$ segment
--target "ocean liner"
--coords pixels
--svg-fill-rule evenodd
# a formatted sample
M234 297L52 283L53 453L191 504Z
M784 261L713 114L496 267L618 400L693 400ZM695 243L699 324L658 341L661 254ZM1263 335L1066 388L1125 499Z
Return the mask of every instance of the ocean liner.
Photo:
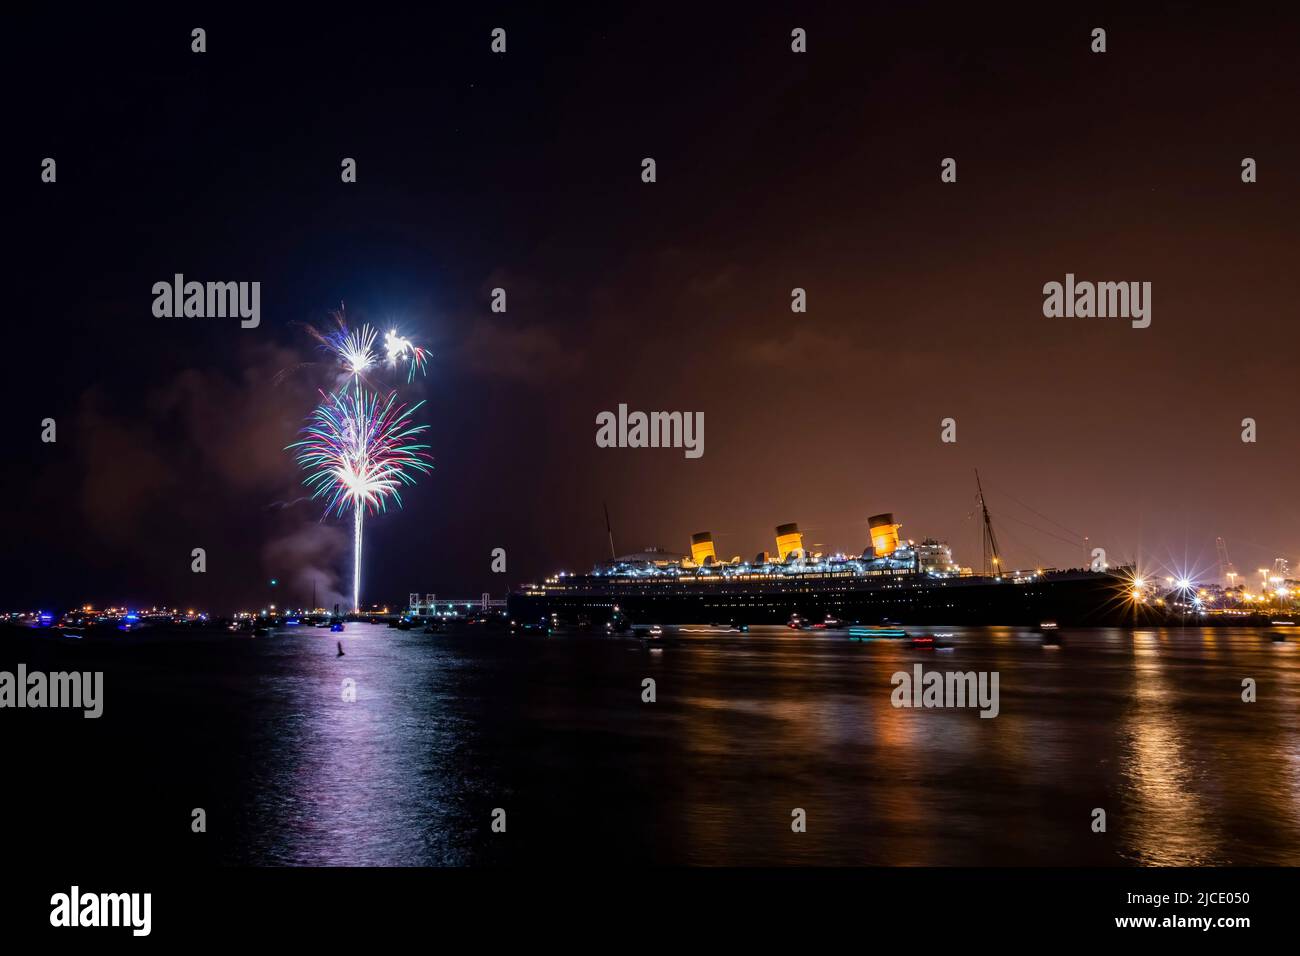
M888 623L926 625L1115 625L1133 622L1145 605L1143 587L1132 568L1004 570L981 490L979 506L984 520L984 568L978 572L956 565L948 545L929 538L918 543L902 538L892 513L877 514L868 520L870 544L856 555L809 553L796 523L776 527L775 552L762 552L748 562L737 557L720 561L709 531L692 535L689 556L652 549L619 557L612 556L587 574L559 574L509 595L508 614L517 625L633 626L663 624L781 624L805 622L875 625Z

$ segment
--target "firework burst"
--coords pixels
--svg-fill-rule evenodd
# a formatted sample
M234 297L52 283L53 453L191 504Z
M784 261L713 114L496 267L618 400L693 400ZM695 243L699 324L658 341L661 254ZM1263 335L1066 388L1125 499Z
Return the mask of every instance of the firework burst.
M388 361L391 367L396 367L405 361L408 366L408 384L412 381L417 370L423 375L428 355L426 350L413 344L409 339L399 336L395 330L390 330L387 334L385 340L385 347Z
M354 524L354 610L359 608L363 520L366 513L387 512L389 503L401 506L401 489L416 483L416 475L432 470L429 446L416 440L429 426L415 423L412 416L422 403L409 407L399 402L395 390L382 395L355 383L323 398L303 430L304 439L288 446L307 475L303 483L313 491L313 498L326 500L325 516L342 516L350 509Z
M363 325L358 329L349 330L343 329L328 338L329 346L338 356L343 367L348 374L359 377L375 365L376 356L372 348L378 333L368 325Z
M424 374L430 355L428 350L417 345L393 328L384 335L381 347L377 329L367 324L351 326L342 307L330 313L333 326L320 329L310 325L305 326L309 334L350 379L371 384L371 375L384 365L393 370L406 366L406 382L411 384L417 372ZM281 379L294 369L286 369L279 374ZM294 368L301 368L312 363L304 363Z
M334 327L322 330L310 325L306 326L308 332L317 343L337 361L346 374L354 378L362 377L379 363L379 356L374 349L379 332L367 324L354 328L349 326L343 307L330 313Z

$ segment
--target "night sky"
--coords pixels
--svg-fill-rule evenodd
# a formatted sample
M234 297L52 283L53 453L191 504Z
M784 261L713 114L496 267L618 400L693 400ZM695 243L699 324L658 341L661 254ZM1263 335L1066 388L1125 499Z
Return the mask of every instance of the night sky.
M405 509L367 523L365 601L494 593L556 570L583 570L608 553L602 503L608 502L620 553L655 544L682 552L692 532L711 529L724 556L770 549L776 523L799 521L811 546L861 551L868 515L892 510L907 536L948 538L962 564L979 564L974 469L979 468L1009 564L1080 566L1085 533L1113 559L1213 572L1216 535L1242 572L1300 555L1297 303L1300 299L1300 15L1258 9L1194 14L1175 4L1136 16L1092 5L1022 13L868 4L719 11L655 4L634 12L593 9L295 15L162 14L138 22L126 11L19 21L11 33L6 179L12 185L9 338L3 383L5 446L0 608L154 601L226 611L340 589L349 572L346 523L322 520L288 452L323 380L309 369L276 374L321 357L303 328L343 303L354 320L397 325L434 351L427 378L417 381L436 469L405 496ZM155 318L151 286L179 272L194 280L262 282L261 327L241 330L237 319ZM705 451L596 448L594 416L623 402L632 409L705 412ZM1152 322L1044 317L1042 286L1071 272L1081 280L1152 282ZM190 573L191 548L207 549L208 573ZM507 289L508 313L489 311L490 289ZM192 27L207 29L208 53L190 53ZM340 182L342 157L357 158L358 183ZM942 158L958 160L958 182L940 183ZM792 28L807 29L809 52L790 52ZM1258 160L1258 183L1241 182L1242 157ZM793 287L807 289L808 313L790 312ZM43 157L57 159L57 183L39 181ZM507 29L507 54L488 49L495 26ZM507 574L488 570L495 547L507 549ZM1107 29L1107 53L1089 52L1095 26ZM940 442L942 418L957 420L957 443ZM1258 421L1258 442L1241 442L1242 418ZM642 158L656 159L658 182L641 182ZM40 441L45 417L57 420L57 443Z

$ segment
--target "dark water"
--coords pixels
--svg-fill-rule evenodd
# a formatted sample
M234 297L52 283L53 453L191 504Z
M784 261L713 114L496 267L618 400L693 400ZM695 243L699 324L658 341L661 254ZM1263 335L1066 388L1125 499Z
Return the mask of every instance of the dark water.
M427 864L635 862L710 864L1300 864L1300 634L1276 643L1268 630L1062 631L1056 648L1028 630L953 630L953 649L922 649L898 642L850 643L845 634L762 629L743 634L689 633L663 649L647 650L636 640L585 636L439 636L349 624L341 660L329 631L300 627L266 637L104 646L25 643L0 650L4 666L105 669L105 716L96 722L60 712L2 711L11 775L3 800L24 825L10 844L90 860L126 854L138 861L274 864ZM920 662L928 670L998 671L1001 713L982 720L974 709L895 709L890 675ZM207 811L208 833L189 832L194 807ZM1241 701L1243 677L1258 682L1258 702ZM792 809L806 810L807 833L791 832ZM490 832L493 808L506 810L506 833ZM1093 808L1106 809L1107 832L1092 832ZM642 702L642 680L655 679L657 702ZM356 701L343 700L343 679L356 681Z

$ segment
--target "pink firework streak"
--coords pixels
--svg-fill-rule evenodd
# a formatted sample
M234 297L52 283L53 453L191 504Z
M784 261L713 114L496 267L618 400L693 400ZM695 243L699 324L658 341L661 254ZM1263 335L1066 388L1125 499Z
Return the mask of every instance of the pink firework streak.
M303 483L313 491L312 497L327 499L325 516L352 511L354 524L354 610L360 610L360 580L363 518L366 512L386 512L389 500L401 507L400 488L416 484L416 474L433 470L428 445L412 440L429 427L412 421L412 416L422 403L409 407L398 402L395 390L382 395L356 385L325 396L302 432L308 437L290 445L300 466L309 472Z

